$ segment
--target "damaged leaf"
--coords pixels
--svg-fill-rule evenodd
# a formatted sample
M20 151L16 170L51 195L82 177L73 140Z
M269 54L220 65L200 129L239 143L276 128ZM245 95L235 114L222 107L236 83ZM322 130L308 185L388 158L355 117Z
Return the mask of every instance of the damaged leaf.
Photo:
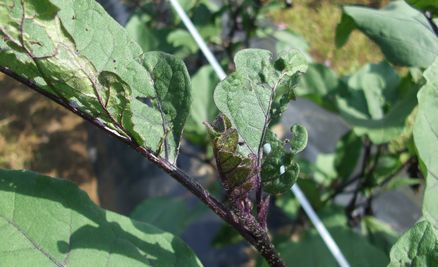
M157 52L144 53L139 46L128 35L123 28L110 17L99 4L91 0L62 1L58 0L31 0L27 1L8 0L0 2L0 67L7 69L37 85L43 92L49 94L73 108L85 113L109 130L150 150L171 162L176 160L181 133L190 108L190 83L189 76L183 62L169 55Z
M247 157L243 156L238 153L239 137L236 129L232 127L230 120L225 115L220 115L213 124L214 125L207 124L210 136L213 141L213 148L219 173L222 180L223 187L232 200L245 199L249 191L253 188L256 174L256 159L254 154L251 154Z
M286 143L278 139L273 132L268 131L266 137L266 142L264 146L264 154L261 174L264 191L271 194L280 194L288 191L296 181L300 172L300 168L298 164L295 160L295 154L301 151L307 143L307 132L303 126L299 125L295 125L290 128L293 134L292 140L297 140L291 142L291 148L288 152L285 147Z
M238 52L235 57L236 71L218 84L214 93L214 99L218 109L228 117L238 132L245 144L240 150L245 156L252 154L259 155L264 135L271 121L278 119L288 102L295 97L293 90L299 73L304 72L307 67L306 61L303 55L297 50L293 50L281 56L274 62L271 61L271 54L269 51L257 49L247 49Z

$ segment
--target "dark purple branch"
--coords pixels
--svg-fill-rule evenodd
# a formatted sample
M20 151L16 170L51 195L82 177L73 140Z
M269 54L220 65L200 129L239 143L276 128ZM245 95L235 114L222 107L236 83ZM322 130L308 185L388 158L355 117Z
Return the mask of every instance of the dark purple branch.
M358 177L360 177L361 181L359 181L353 194L353 196L346 208L345 207L346 214L349 220L349 223L353 225L357 223L354 217L353 212L356 208L356 205L357 199L361 190L363 189L363 185L364 185L366 181L367 167L369 163L371 155L372 144L368 137L365 137L364 142L364 154L361 169L359 175L358 173Z
M143 156L157 165L191 192L221 218L228 223L234 228L250 243L258 250L271 266L280 267L284 267L285 265L275 250L266 230L262 228L253 216L243 216L238 212L232 211L227 208L209 193L203 186L180 169L166 160L156 155L149 149L142 147L137 144L129 137L121 135L106 127L99 121L88 114L81 111L73 104L67 102L63 99L55 95L49 93L42 89L34 82L25 78L0 65L0 71L37 92L43 95L81 117L107 133L130 146Z

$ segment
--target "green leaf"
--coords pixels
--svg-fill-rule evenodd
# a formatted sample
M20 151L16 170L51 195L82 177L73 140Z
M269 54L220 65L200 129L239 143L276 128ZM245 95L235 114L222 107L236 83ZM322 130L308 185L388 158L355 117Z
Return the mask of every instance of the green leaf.
M199 260L181 240L148 224L135 221L123 216L97 207L89 198L86 193L78 189L76 185L69 182L40 175L32 172L5 170L0 170L0 236L4 237L0 243L1 266L148 266L201 266Z
M362 222L362 227L363 231L367 236L370 243L377 247L381 248L385 253L389 254L390 249L397 239L398 235L390 225L374 217L370 216L365 216Z
M438 2L434 0L407 0L408 3L413 6L419 9L432 12L433 15L438 15Z
M2 26L0 33L0 66L8 68L20 76L33 82L47 93L53 95L72 107L90 115L106 128L149 149L172 162L176 160L180 138L185 120L189 113L190 97L190 80L183 62L168 55L156 52L144 53L141 49L128 35L123 28L107 15L102 7L93 0L62 1L58 0L32 0L26 1L8 0L0 2L0 22Z
M401 187L408 186L413 186L418 185L422 182L421 181L419 178L407 177L398 177L394 179L393 179L385 186L385 190L392 191L397 189Z
M133 14L125 26L126 30L133 40L134 40L139 44L143 51L153 51L157 50L164 51L168 53L172 53L176 50L167 40L167 36L170 34L171 30L167 28L161 28L153 27L153 14L149 14L143 11L146 7ZM153 10L149 6L149 10Z
M180 49L178 52L174 53L176 55L182 58L183 58L191 54L196 53L199 49L198 45L196 43L191 35L188 31L180 29L178 29L169 33L167 37L167 41L175 47Z
M214 99L218 109L228 117L245 143L242 152L246 155L251 153L257 155L260 150L270 117L273 120L280 116L282 108L294 97L293 89L298 73L306 71L306 61L299 52L294 50L289 53L282 56L273 63L271 61L271 54L269 51L256 49L246 49L238 52L235 57L236 71L218 84L214 93ZM278 104L274 110L270 110L273 98L278 99Z
M420 158L425 167L426 185L423 202L423 218L399 239L392 249L390 254L391 260L390 266L410 265L411 266L433 266L438 264L438 240L437 236L438 220L438 209L436 204L438 200L436 192L438 187L438 167L436 163L438 160L438 119L436 115L438 104L438 58L423 74L426 82L418 93L418 110L413 132L415 144Z
M355 267L381 266L385 266L388 262L388 258L382 250L369 243L366 238L349 229L347 225L343 222L345 217L340 213L334 213L331 211L330 216L323 219L324 223L350 264ZM318 234L315 230L307 231L298 241L288 241L280 244L278 247L280 254L288 266L310 266L317 267L338 266L334 258Z
M384 116L385 110L385 105L391 104L394 100L396 95L397 89L400 83L400 79L396 72L389 64L384 62L377 64L368 64L364 66L357 72L355 74L348 78L348 87L351 98L351 102L349 104L355 108L357 113L359 113L371 119L380 119Z
M423 73L427 83L422 87L418 93L418 111L413 131L415 144L417 148L419 156L424 163L427 169L426 178L426 185L423 203L423 214L427 219L431 221L434 226L438 228L438 197L437 193L438 187L438 129L438 118L437 114L438 108L438 59Z
M363 145L361 139L354 132L350 130L350 131L343 135L338 141L336 147L335 160L334 162L337 174L343 179L348 179L352 174L356 167L361 155Z
M289 154L284 148L284 143L268 130L270 123L279 119L287 104L290 100L295 98L294 88L299 74L306 70L306 61L300 53L294 50L279 57L275 62L271 62L271 53L265 50L255 49L246 49L238 52L235 57L236 71L218 84L215 90L214 99L219 110L229 118L232 125L237 131L239 139L243 140L237 151L244 157L256 158L257 162L261 162L262 148L266 146L265 157L262 163L262 180L266 193L277 194L287 191L297 179L299 171L299 166L294 160L294 154L302 151L307 143L307 133L304 127L296 125L291 128L293 137Z
M298 124L294 124L290 129L290 130L292 134L292 138L290 141L291 151L294 155L304 150L307 145L308 139L308 134L306 128L303 126Z
M380 46L383 53L388 60L397 65L421 67L427 68L438 55L438 38L429 22L423 14L409 6L405 1L400 0L390 2L385 8L378 10L363 7L347 6L343 7L343 18L337 29L338 35L336 41L338 46L343 45L352 29L355 26Z
M387 267L410 266L418 267L423 266L438 266L438 238L437 233L432 224L426 220L418 222L402 236L392 248L390 254L391 263Z
M315 181L321 184L326 185L328 186L332 181L338 177L338 174L336 168L335 169L336 154L332 153L324 154L325 153L321 153L317 155L317 157L315 163L311 165L313 167L314 171L314 177Z
M180 137L182 133L186 119L189 114L190 109L191 97L190 93L191 89L190 77L184 64L182 61L170 55L157 52L144 53L144 58L143 65L149 72L156 95L151 101L155 111L160 111L161 119L160 129L164 134L164 142L157 148L165 158L175 162L179 146ZM139 108L136 113L134 109L134 129L137 129L136 125L138 125L138 132L141 132L141 139L146 140L151 139L151 129L145 128L145 126L157 126L156 124L142 125L142 122L146 121L150 118L150 114L149 110Z
M321 184L320 184L316 181L310 178L308 179L299 179L297 182L301 190L305 195L314 209L318 210L322 208L327 204L322 201L324 201L323 197L324 197L321 187Z
M275 199L275 205L282 210L285 214L287 216L291 219L295 219L298 213L301 206L300 205L296 198L291 194L287 194L283 196Z
M270 36L274 38L277 42L276 45L276 49L277 53L281 53L281 52L290 50L291 48L296 49L298 49L304 56L308 62L312 62L311 56L308 54L309 46L308 44L303 37L289 30L275 30Z
M342 13L341 20L337 26L336 29L335 39L335 43L337 48L340 48L344 46L348 40L351 33L356 27L355 22L352 17L347 14L344 9L344 12Z
M300 80L299 84L295 90L298 96L302 96L309 99L318 105L331 111L336 111L335 95L339 84L339 79L336 73L331 69L322 64L310 64L308 69L305 73Z
M214 103L213 96L214 89L219 81L213 69L209 66L202 66L192 78L192 90L191 94L193 99L189 116L186 123L184 133L185 137L190 141L196 144L206 144L208 141L207 130L204 124L207 121L213 121L217 115L218 111Z
M203 39L210 43L222 45L222 31L223 27L222 22L223 9L219 9L219 6L211 1L204 0L202 1L197 1L198 3L191 11L191 18L195 26L198 30Z
M180 235L192 221L193 221L201 214L201 210L191 210L182 199L169 197L153 197L145 200L135 208L130 217L135 220L153 225L158 225L161 229L172 233L176 235Z
M216 163L223 187L228 195L230 201L241 200L254 186L254 180L256 176L256 159L254 155L244 156L238 153L239 137L236 129L232 127L231 123L227 117L222 114L218 116L213 125L206 123L213 145L213 150L216 161Z
M212 241L213 246L218 248L223 247L229 245L238 243L245 239L232 227L228 224L223 224L225 225L222 225L218 232L216 234Z
M187 31L180 18L170 5L160 6L153 2L149 1L143 1L133 13L126 26L126 29L133 39L137 41L144 51L151 51L158 50L173 54L179 57L184 58L197 52L199 49L192 37ZM217 9L217 5L208 1L198 1L188 0L180 3L190 16L194 24L199 31L201 35L207 42L220 43L221 27L221 22L219 13Z
M293 149L299 152L299 149L303 148L307 143L307 132L304 127L295 125L291 128L298 132L296 140L294 142L295 146L291 145L292 148L290 152L285 150L285 142L279 140L273 132L269 131L267 132L264 147L263 145L264 154L261 172L261 176L263 185L263 190L271 194L281 194L290 190L290 189L297 179L300 171L299 165L294 158L296 153Z
M399 172L401 167L402 167L402 163L398 155L394 155L388 154L389 155L384 155L380 156L374 168L372 175L374 179L374 182L376 185L381 183L386 178Z
M355 133L360 136L367 134L374 143L379 144L388 142L400 136L403 131L406 120L417 103L415 96L418 86L412 82L409 75L401 81L395 71L386 63L379 64L367 64L356 73L348 79L337 96L337 104L341 114L348 123L351 124Z

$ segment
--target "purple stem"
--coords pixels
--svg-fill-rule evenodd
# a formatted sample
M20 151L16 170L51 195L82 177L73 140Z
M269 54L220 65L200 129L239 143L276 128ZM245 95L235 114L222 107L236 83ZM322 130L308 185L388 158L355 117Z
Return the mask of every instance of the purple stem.
M250 243L255 247L271 266L276 267L284 267L286 266L275 249L266 230L262 228L253 216L244 216L238 211L232 211L227 208L209 193L203 186L180 169L166 160L157 156L150 150L140 146L136 143L131 138L117 134L109 129L103 124L88 114L79 110L73 105L61 98L51 94L42 89L34 82L18 75L6 67L0 66L0 71L37 92L43 95L57 103L101 129L110 135L129 145L146 158L151 161L162 169L191 192L205 204L215 213L234 228Z

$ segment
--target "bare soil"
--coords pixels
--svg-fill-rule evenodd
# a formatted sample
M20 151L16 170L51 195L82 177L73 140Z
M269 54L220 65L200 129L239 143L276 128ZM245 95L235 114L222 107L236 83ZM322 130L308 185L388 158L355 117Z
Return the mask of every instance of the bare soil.
M0 168L19 169L27 169L52 176L59 177L73 181L86 191L94 202L99 203L96 191L97 185L95 177L87 150L88 132L85 123L81 118L12 79L0 73Z

